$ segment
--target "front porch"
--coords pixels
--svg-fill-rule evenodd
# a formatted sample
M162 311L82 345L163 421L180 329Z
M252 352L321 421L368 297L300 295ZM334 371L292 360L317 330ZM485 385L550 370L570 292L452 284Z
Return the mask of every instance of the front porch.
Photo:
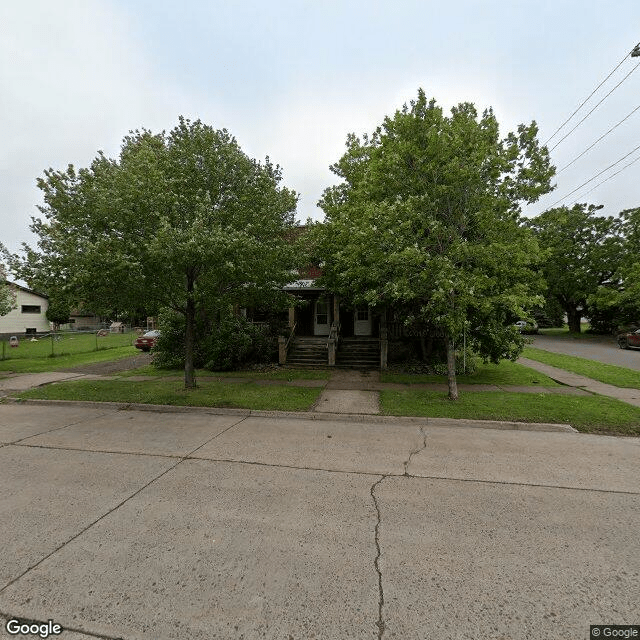
M341 300L340 297L314 285L313 281L302 281L306 286L292 285L286 288L298 298L299 304L289 308L289 337L280 339L279 358L280 364L290 364L298 366L325 366L363 369L386 368L386 315L366 306L356 306Z

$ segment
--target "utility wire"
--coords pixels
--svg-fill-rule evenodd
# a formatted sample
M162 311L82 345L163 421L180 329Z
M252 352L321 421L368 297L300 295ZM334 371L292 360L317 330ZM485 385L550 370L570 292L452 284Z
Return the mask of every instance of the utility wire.
M577 124L554 145L550 150L551 152L556 148L574 131L606 100L635 70L640 66L640 62L632 68L630 72L601 99Z
M553 208L557 204L565 200L570 196L591 182L610 169L621 162L636 151L636 150L640 149L640 144L631 151L612 164L595 175L594 176L577 187L572 191L561 198L552 204L549 208Z
M594 187L588 191L584 193L576 199L573 204L577 204L579 200L580 200L593 191L603 184L617 175L627 168L640 160L640 156L634 159L634 160L627 164L619 170L599 183Z
M631 111L628 115L611 128L588 147L584 150L576 157L574 159L559 170L556 175L560 173L566 169L574 163L591 149L610 133L625 121L633 114L640 109L640 105L639 105Z
M554 132L546 141L543 146L546 146L557 134L576 114L593 95L597 92L599 88L603 86L606 82L624 62L631 54L635 49L633 51L625 55L621 61L618 64L607 76L592 92L577 108Z

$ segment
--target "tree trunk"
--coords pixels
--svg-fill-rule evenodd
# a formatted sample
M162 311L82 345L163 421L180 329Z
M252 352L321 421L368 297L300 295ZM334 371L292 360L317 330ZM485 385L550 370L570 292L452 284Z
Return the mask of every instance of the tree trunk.
M567 314L569 330L570 333L581 333L581 324L580 326L581 313L575 306L566 310Z
M192 277L188 275L187 282L187 295L185 319L186 324L185 329L185 389L191 389L196 388L194 369L195 326L195 302L193 296L194 283Z
M448 396L450 400L458 400L458 394L456 376L455 349L453 339L447 334L446 341L447 365L447 373L449 393Z

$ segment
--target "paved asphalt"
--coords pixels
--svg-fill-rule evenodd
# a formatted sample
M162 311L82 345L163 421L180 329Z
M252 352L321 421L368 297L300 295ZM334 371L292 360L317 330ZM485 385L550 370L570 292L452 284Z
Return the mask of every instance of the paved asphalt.
M217 639L342 640L349 639L587 639L590 623L640 624L640 440L571 433L496 430L394 420L384 423L254 417L206 410L165 413L71 406L0 404L0 616L62 624L64 640L103 638L206 640Z
M615 337L607 336L590 336L586 338L575 339L570 337L536 335L534 338L532 346L552 352L582 357L608 364L616 365L640 371L640 349L633 349L625 350L618 347Z

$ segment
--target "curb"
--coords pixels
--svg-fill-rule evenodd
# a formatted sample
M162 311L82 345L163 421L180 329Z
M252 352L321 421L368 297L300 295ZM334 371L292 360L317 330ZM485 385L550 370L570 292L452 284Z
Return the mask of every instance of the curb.
M576 433L580 433L568 424L516 422L466 419L396 416L384 416L372 414L348 414L309 412L266 411L231 408L199 407L129 403L58 400L26 399L4 397L3 402L13 404L26 404L52 406L74 406L90 408L106 408L122 411L141 411L171 413L199 413L213 415L227 415L273 419L298 419L322 421L342 421L358 423L391 424L403 424L436 427L465 427L504 430Z

